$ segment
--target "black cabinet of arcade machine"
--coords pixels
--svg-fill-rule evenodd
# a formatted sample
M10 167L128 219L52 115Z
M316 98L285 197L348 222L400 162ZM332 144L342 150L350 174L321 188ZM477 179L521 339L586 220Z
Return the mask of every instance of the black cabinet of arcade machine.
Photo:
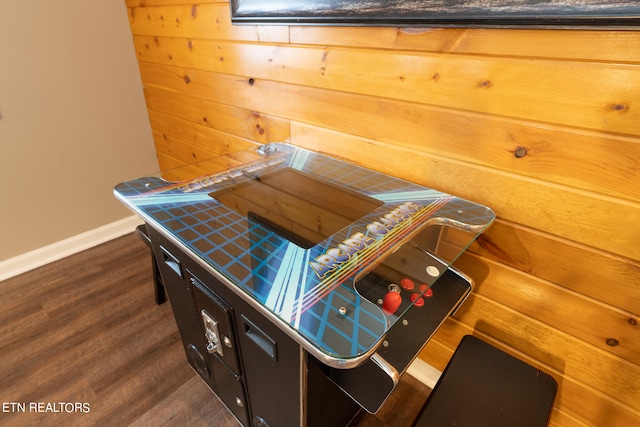
M190 365L245 427L339 427L348 425L362 408L374 414L396 387L402 374L446 318L463 302L472 289L472 281L450 265L495 218L495 214L484 206L288 144L268 144L245 152L249 161L228 170L173 183L154 175L118 184L113 193L145 221L153 251Z
M243 426L267 427L286 426L346 426L362 408L328 378L325 366L310 355L274 324L232 292L178 247L148 226L153 248L182 340L188 362Z
M238 420L244 425L248 425L247 399L242 375L239 351L234 325L233 308L212 289L208 287L186 267L185 258L167 241L160 243L161 239L151 227L147 227L151 239L154 256L155 255L182 341L188 362L214 393L216 393Z

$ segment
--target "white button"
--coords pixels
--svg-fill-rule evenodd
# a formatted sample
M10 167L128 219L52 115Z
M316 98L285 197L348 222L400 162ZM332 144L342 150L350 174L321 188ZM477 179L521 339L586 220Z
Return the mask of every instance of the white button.
M440 273L437 267L433 266L429 266L426 268L426 272L431 276L434 277L438 277Z

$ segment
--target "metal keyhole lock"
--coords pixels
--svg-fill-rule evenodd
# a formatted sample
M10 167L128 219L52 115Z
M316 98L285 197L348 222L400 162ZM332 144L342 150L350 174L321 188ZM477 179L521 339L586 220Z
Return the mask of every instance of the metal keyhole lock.
M220 342L220 335L218 329L218 321L203 309L201 310L201 314L205 331L205 338L207 342L206 348L209 354L216 353L223 357L223 348Z

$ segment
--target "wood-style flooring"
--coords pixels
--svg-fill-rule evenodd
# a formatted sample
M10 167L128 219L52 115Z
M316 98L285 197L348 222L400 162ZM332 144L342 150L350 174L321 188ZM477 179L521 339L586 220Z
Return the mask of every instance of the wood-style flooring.
M149 248L133 233L0 283L0 426L238 426L237 422L187 364L169 304L156 306L154 298ZM360 414L351 427L396 427L409 426L428 395L429 388L406 374L399 387L377 415Z

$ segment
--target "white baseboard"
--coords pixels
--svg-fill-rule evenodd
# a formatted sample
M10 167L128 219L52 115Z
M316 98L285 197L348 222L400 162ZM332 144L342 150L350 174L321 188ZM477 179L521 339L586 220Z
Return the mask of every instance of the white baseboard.
M418 358L416 358L408 368L406 372L410 375L429 387L429 388L433 389L438 380L441 376L442 372Z
M132 216L71 237L63 240L0 262L0 281L5 280L49 263L55 261L134 231L136 226L143 222L136 216Z

